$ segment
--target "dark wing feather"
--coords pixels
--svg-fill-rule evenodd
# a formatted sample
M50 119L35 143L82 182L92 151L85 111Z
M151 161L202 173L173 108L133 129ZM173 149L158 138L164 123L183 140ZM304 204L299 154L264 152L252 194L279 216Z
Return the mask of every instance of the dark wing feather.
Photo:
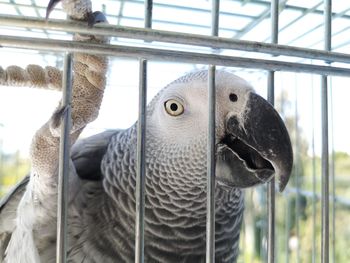
M77 173L81 179L90 180L101 180L103 176L102 175L100 167L102 159L107 150L108 145L112 136L119 131L115 130L107 130L107 131L97 134L87 138L81 139L72 147L71 157L73 161Z

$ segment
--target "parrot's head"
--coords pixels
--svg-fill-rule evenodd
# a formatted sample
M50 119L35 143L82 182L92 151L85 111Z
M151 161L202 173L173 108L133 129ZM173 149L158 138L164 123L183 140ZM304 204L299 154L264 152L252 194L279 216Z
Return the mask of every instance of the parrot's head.
M293 157L291 143L286 127L276 110L264 99L255 93L252 87L244 80L226 70L216 70L216 181L218 186L231 188L236 187L243 188L252 186L269 181L275 174L278 178L280 190L283 190L287 183L292 169ZM182 182L187 183L191 180L204 183L206 178L208 119L208 75L207 70L200 70L188 74L171 83L157 95L150 105L148 113L148 124L149 135L158 150L151 152L163 166L170 162L173 166L176 176L180 177L184 174L190 174L193 178L181 178ZM168 156L164 160L159 161L164 156ZM203 181L198 177L199 173Z

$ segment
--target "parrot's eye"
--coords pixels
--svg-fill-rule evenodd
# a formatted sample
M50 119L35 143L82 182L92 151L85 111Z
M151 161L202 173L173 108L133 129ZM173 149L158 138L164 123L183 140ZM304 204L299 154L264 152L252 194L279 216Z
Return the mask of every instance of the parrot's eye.
M236 94L232 93L229 95L229 99L233 102L236 102L238 100L238 96Z
M172 99L170 99L166 101L164 105L167 113L172 116L177 116L181 115L184 111L184 108L182 104L176 100Z

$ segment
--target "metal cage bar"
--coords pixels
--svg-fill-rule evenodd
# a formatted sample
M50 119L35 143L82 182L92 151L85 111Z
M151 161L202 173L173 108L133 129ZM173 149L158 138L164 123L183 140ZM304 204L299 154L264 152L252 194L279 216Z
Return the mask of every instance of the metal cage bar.
M69 170L70 152L70 137L71 115L71 101L72 79L72 54L66 53L64 60L64 66L62 84L62 104L63 114L61 128L59 159L58 190L57 213L57 232L56 255L56 263L65 263L67 255L67 215L68 193Z
M298 101L296 98L295 101L294 105L295 111L294 115L296 116L294 121L295 139L294 151L295 153L294 167L295 173L294 172L295 180L296 193L295 202L295 233L297 240L300 240L300 194L301 168L300 170L301 161L299 157L300 145L300 140L298 131L299 131L297 116L298 116L298 107L299 109ZM297 242L296 247L296 263L300 263L300 244L301 243ZM296 82L295 89L295 96L297 99L298 95L298 87Z
M206 236L206 263L215 263L215 111L215 77L216 67L210 64L208 71L208 97L208 119L207 160L207 213Z
M140 39L146 41L152 41L190 45L214 48L218 49L239 50L243 51L264 53L274 55L279 55L296 57L336 62L350 63L350 54L297 47L285 45L280 45L272 43L266 43L218 37L176 32L144 28L140 28L97 24L92 28L87 28L85 24L74 21L66 21L51 19L47 21L43 19L30 18L30 17L19 18L15 16L6 15L0 15L0 24L4 26L27 27L39 29L46 29L64 32L99 35L136 39Z
M322 196L321 200L322 214L321 227L322 231L321 242L321 263L329 263L329 160L328 137L328 102L327 95L328 91L327 82L327 77L322 75L321 100L321 104L322 126L322 172Z
M290 256L289 249L289 243L290 231L291 219L290 221L291 215L291 206L290 195L287 194L286 196L285 213L286 218L285 219L285 245L284 243L285 249L285 255L286 255L285 259L285 263L289 263L289 254Z
M145 158L146 152L146 115L147 93L147 60L140 60L139 79L139 113L137 133L137 166L136 189L136 206L135 229L135 262L140 263L144 262L144 225L145 203L145 190L146 168Z
M206 239L206 263L215 263L215 142L216 138L215 134L216 120L216 92L215 83L216 65L210 65L208 69L208 122L207 155L207 206ZM220 0L212 0L212 4L211 33L212 36L218 36L219 30L219 18Z
M123 45L115 45L88 43L73 41L55 40L35 38L26 38L14 36L2 36L0 40L0 45L8 47L53 51L85 52L89 54L108 55L123 57L141 58L166 61L170 61L190 63L207 64L213 64L223 66L261 69L277 71L303 72L306 73L345 76L350 77L350 69L345 67L326 66L309 64L262 59L231 56L194 52L171 50L173 49L165 49L127 46Z
M312 82L312 93L311 104L312 114L311 112L312 118L312 132L311 130L312 137L311 141L312 157L312 235L313 239L312 244L312 263L316 263L316 222L316 212L317 214L316 205L317 200L316 189L316 160L315 139L315 113L314 106L315 108L314 91L314 86Z
M139 86L139 112L137 136L137 163L136 198L136 207L135 230L135 263L144 263L144 227L145 205L145 191L146 169L146 118L147 96L147 60L141 58L139 62L140 67L139 72L139 77L140 81ZM151 28L152 24L153 0L145 0L144 10L145 14L144 23L145 28Z
M329 94L329 99L330 111L329 116L331 116L330 122L331 138L331 150L330 154L331 158L330 164L330 168L331 196L332 209L331 214L331 231L330 242L332 245L332 251L331 258L332 258L331 262L335 263L336 261L336 247L335 249L336 241L336 233L335 235L336 227L336 191L335 170L335 160L334 139L334 123L333 119L334 115L333 108L334 110L334 104L332 91ZM332 90L332 78L330 78L329 82L330 80L329 86L331 90Z
M329 150L328 143L329 145L328 129L328 81L327 76L323 75L321 78L321 107L322 129L322 200L321 198L322 214L321 227L322 231L321 240L321 263L329 263ZM332 0L324 0L324 36L325 42L324 46L326 51L331 51L331 37L332 15Z
M271 178L273 179L268 183L267 190L268 221L267 230L267 263L275 263L275 178ZM271 3L271 43L278 44L279 12L279 0L272 0ZM275 95L274 97L275 85L275 71L268 71L268 101L274 106Z

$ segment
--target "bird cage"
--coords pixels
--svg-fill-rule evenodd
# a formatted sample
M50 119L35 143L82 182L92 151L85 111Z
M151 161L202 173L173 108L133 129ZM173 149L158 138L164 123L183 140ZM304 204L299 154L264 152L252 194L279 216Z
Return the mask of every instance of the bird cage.
M69 108L70 103L72 70L71 63L73 53L78 52L109 56L112 60L108 73L110 80L100 116L102 121L88 127L86 134L110 128L123 128L130 124L130 118L121 123L112 123L110 111L122 115L129 109L117 108L119 101L123 107L130 107L131 116L138 118L136 211L135 226L135 262L144 262L144 205L145 195L146 107L147 103L157 91L174 77L192 69L205 68L208 72L208 125L206 262L215 262L215 107L215 72L222 67L227 68L251 82L260 94L274 105L284 120L291 136L294 153L294 165L290 183L283 192L279 194L274 178L266 185L246 190L246 204L244 221L241 236L239 262L345 262L349 255L346 249L350 244L350 229L345 224L344 217L349 215L350 140L346 137L349 129L346 119L349 76L350 46L348 27L350 3L339 0L309 1L287 0L228 0L170 1L108 0L92 1L93 10L102 10L110 24L91 27L68 20L59 5L51 14L50 19L45 20L47 1L43 0L0 0L0 38L1 66L5 67L10 64L51 63L63 69L63 103ZM15 110L22 111L30 105L43 112L52 110L48 104L43 110L35 96L49 97L56 101L57 96L50 93L36 94L17 101L20 93L35 92L22 89L15 93L8 88L2 88L0 99L0 177L4 183L5 173L4 164L13 148L6 149L6 142L25 132L29 124L22 115L11 115ZM66 110L61 134L57 237L57 262L65 262L67 251L67 209L69 154L69 127L70 111ZM111 37L110 43L91 44L78 42L70 37L76 33ZM117 104L113 99L118 92L122 92ZM17 123L23 122L25 126L11 125L10 119ZM9 110L9 100L14 108ZM28 103L22 108L19 103ZM47 119L47 113L41 119Z

